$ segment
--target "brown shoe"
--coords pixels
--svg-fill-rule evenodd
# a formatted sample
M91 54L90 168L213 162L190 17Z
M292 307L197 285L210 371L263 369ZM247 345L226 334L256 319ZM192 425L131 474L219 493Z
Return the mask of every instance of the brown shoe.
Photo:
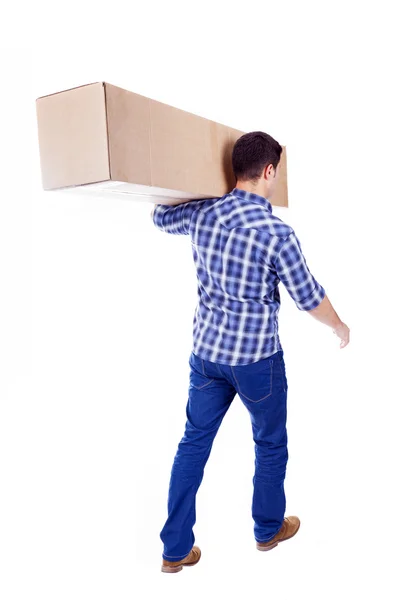
M266 542L257 542L256 545L258 550L263 551L267 551L271 549L276 547L278 543L289 539L295 535L299 529L300 525L300 521L298 517L294 516L288 516L290 517L285 517L282 525L280 529L274 537L270 540Z
M200 548L194 545L191 551L188 556L183 559L179 561L173 562L163 559L162 564L161 571L167 573L174 573L178 572L182 570L183 566L192 566L196 564L200 560L201 554Z

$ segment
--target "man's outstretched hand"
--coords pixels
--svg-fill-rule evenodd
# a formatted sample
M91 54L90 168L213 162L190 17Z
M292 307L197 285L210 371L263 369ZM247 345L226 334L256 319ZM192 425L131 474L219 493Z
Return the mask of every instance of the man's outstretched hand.
M333 333L335 334L341 339L340 348L341 349L348 345L348 344L350 340L350 330L346 324L342 322L334 329L333 328Z

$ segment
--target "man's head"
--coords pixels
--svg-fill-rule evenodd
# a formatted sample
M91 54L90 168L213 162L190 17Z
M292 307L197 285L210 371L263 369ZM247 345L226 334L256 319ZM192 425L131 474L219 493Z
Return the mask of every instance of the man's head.
M275 188L282 150L282 147L276 140L266 133L259 131L254 131L243 135L236 142L233 149L232 158L232 163L234 174L236 178L236 187L248 191L258 194L266 198L271 196Z

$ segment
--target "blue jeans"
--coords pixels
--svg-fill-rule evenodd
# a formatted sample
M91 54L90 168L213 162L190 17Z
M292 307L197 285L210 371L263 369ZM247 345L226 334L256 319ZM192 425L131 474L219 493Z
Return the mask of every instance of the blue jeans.
M172 467L168 496L168 517L160 534L164 547L163 558L170 561L178 561L187 556L192 548L195 540L193 529L196 519L195 504L196 494L202 480L205 466L210 454L214 438L231 403L237 393L249 412L255 445L255 470L253 481L252 515L254 522L254 534L257 541L264 542L270 540L279 530L283 522L286 505L284 486L288 456L286 423L287 407L287 378L282 349L271 356L247 365L227 365L213 362L200 358L192 352L189 357L190 377L188 400L186 410L187 418L184 435L179 443Z

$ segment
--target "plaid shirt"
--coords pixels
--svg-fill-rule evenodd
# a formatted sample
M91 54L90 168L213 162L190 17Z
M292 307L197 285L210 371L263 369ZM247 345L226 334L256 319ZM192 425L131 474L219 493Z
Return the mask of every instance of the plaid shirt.
M278 332L278 315L280 304L279 281L283 283L299 310L309 310L318 306L325 295L325 290L315 279L309 270L298 239L293 229L272 213L272 206L267 198L236 188L222 197L190 201L173 206L157 204L154 208L153 223L162 231L173 234L190 235L192 252L197 272L198 300L193 321L193 351L197 356L210 361L233 365L242 365L258 361L269 356L282 349Z

